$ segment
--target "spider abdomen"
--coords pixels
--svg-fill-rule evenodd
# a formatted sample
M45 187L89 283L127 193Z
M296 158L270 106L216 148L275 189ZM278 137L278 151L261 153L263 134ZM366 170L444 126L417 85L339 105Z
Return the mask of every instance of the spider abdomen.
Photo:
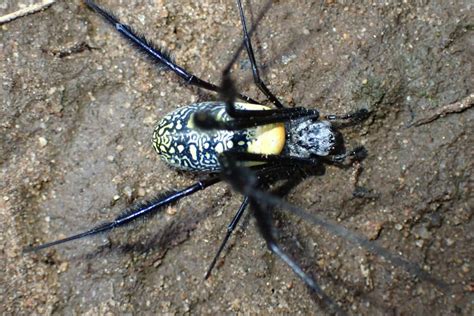
M284 123L271 124L233 131L223 130L204 130L195 126L193 117L196 112L207 112L219 121L229 121L233 119L227 114L224 102L204 102L182 107L166 115L157 125L153 134L153 146L161 158L169 164L179 169L193 171L220 171L218 156L225 151L235 151L276 155L281 153L285 144L285 127ZM269 108L259 105L244 103L235 103L236 109L255 110L264 110Z

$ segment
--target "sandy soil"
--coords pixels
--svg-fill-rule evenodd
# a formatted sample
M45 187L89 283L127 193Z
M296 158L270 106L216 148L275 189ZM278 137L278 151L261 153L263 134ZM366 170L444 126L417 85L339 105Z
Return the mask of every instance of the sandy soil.
M284 264L267 250L250 216L238 231L212 277L204 282L203 275L241 198L224 183L190 197L165 213L131 227L30 255L21 254L24 247L77 233L163 191L188 185L200 177L171 170L154 154L150 140L155 121L178 106L201 100L217 99L215 95L186 86L170 72L160 72L79 1L59 1L48 9L0 26L1 121L0 248L0 313L9 314L193 313L285 313L304 314L327 313L327 309ZM343 130L348 145L364 144L369 154L362 164L346 170L328 167L324 176L309 178L298 185L285 198L311 212L321 214L373 239L449 284L447 293L385 261L291 215L279 215L277 223L282 243L349 314L389 314L472 315L474 298L472 198L473 142L472 80L473 30L471 1L443 2L439 1L369 2L348 5L335 1L294 1L276 1L260 24L254 43L264 77L270 88L288 105L316 108L325 113L345 113L362 107L370 110L371 117L360 126ZM219 84L220 72L241 40L238 16L233 1L156 1L132 2L100 1L124 20L170 51L178 63L205 79ZM263 100L252 83L248 62L241 60L233 72L242 92ZM35 1L5 1L0 6L0 15L6 14ZM353 197L355 183L369 193L362 197ZM254 4L247 8L256 15L260 6ZM465 107L450 104L465 100Z

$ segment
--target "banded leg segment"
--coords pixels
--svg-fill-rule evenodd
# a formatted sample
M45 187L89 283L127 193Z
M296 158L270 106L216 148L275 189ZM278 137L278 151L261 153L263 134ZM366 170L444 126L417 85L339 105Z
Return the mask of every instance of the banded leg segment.
M86 5L99 14L133 45L164 67L172 71L186 82L187 84L215 92L222 92L221 88L198 77L190 73L172 61L170 57L149 40L133 31L131 27L122 23L111 13L99 6L93 0L85 0ZM237 92L236 97L250 103L259 104L258 102L251 98Z

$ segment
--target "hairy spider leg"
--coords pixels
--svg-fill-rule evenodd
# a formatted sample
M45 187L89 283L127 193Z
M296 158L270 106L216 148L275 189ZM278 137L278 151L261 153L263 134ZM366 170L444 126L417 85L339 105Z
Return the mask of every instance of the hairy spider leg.
M304 117L311 119L319 119L319 111L302 108L283 108L283 106L278 100L268 89L260 78L251 43L251 38L247 29L245 16L242 6L241 1L237 0L244 37L243 44L245 45L252 67L254 81L257 86L278 109L274 110L237 110L234 103L237 92L230 77L230 70L232 65L236 60L242 48L242 43L225 69L223 76L222 90L221 94L226 103L226 110L227 114L236 120L224 122L216 120L213 116L204 112L195 114L195 121L196 125L205 129L218 129L235 130L262 125L274 123L279 123ZM217 251L205 275L206 280L209 277L219 257L246 208L248 203L247 196L244 200L227 228L226 234ZM251 161L263 161L268 163L272 161L277 161L281 163L285 158L280 156L275 156L240 153L235 152L235 155L243 155ZM297 160L303 164L315 164L314 159L305 159L292 157L289 161L294 162ZM342 157L341 155L333 159L335 163L339 163L347 157L353 154L353 152ZM263 16L261 12L257 20L260 20ZM256 24L252 29L251 32L255 31ZM262 11L266 12L266 8Z
M442 280L437 278L424 270L418 265L408 261L402 257L392 253L380 245L375 241L368 240L366 237L348 229L341 225L333 222L319 215L309 213L305 210L278 197L253 187L251 188L245 188L248 196L273 206L278 206L285 209L308 222L312 223L323 228L327 231L336 236L340 237L353 244L361 247L376 255L383 258L395 266L399 267L416 277L432 284L445 293L450 293L450 286ZM251 170L245 167L238 167L240 172L246 168L252 174Z
M281 248L274 235L275 228L272 222L272 217L271 210L263 207L263 205L253 197L250 197L250 202L257 225L262 236L267 244L268 248L292 269L295 274L302 279L305 284L321 299L323 303L335 313L341 315L345 315L345 312L331 299L311 276L302 269L300 265Z
M220 161L223 169L222 174L224 179L231 184L236 191L240 192L248 198L262 236L265 240L269 249L288 265L304 282L307 286L317 294L323 302L335 312L345 314L320 287L309 274L305 273L296 261L286 254L276 242L270 207L280 207L287 210L308 222L324 228L328 232L383 258L395 266L399 267L416 277L432 284L446 294L451 292L450 286L442 280L425 271L418 265L408 261L402 257L392 253L374 241L370 241L365 237L319 215L309 213L303 209L267 192L260 190L258 186L258 178L252 170L240 163L248 160L243 154L229 151L221 154ZM293 157L277 156L271 162L275 162L281 157L283 164L288 164ZM301 161L297 158L294 162L297 166ZM255 159L251 153L248 159ZM315 159L314 164L319 162Z
M245 15L242 6L241 0L237 0L238 7L241 21L243 32L245 46L251 64L254 81L255 85L264 93L268 100L269 100L278 108L283 108L283 105L274 94L270 91L262 80L260 76L256 61L253 50L251 39L248 33L247 28Z
M208 279L219 257L232 234L245 211L249 203L249 200L247 196L245 196L238 210L227 227L227 229L226 234L219 247L212 261L208 268L204 277L204 279Z
M317 119L320 113L316 110L308 109L301 107L295 108L287 108L271 110L235 110L240 112L239 119L236 119L228 121L222 121L215 118L214 116L207 112L197 112L194 117L194 121L197 127L204 129L237 130L270 124L285 122L305 117L309 119ZM231 116L227 110L227 103L226 106L226 112ZM234 102L231 106L235 107Z
M241 0L237 0L244 37L242 42L225 68L223 72L223 76L220 93L222 98L226 105L226 113L235 120L225 122L219 121L212 116L205 112L195 114L195 122L198 127L205 129L213 129L236 130L263 125L282 122L305 117L316 120L321 118L318 111L313 109L308 109L303 107L285 108L278 100L268 89L260 77L251 42L251 36L255 31L259 22L269 8L271 1L267 2L257 18L255 23L249 31L247 30L245 14L242 7ZM235 106L235 100L239 95L235 87L234 81L230 78L230 70L243 49L245 46L252 68L254 82L257 86L277 108L272 110L255 110L237 109ZM326 115L321 119L333 120L351 120L357 123L367 118L369 113L366 109L361 109L353 113L338 115L334 114Z
M317 164L316 159L311 159L295 158L285 159L289 157L278 155L264 155L241 152L229 152L236 160L243 161L260 161L268 163L264 167L260 167L258 173L261 177L265 173L270 174L274 174L284 168L289 167L295 167L294 163L296 159L300 165L313 165ZM210 265L209 266L204 278L208 279L219 257L241 218L249 203L249 198L245 196L238 210L227 227L226 234L219 247ZM271 163L275 163L276 167L271 167Z
M114 15L101 7L91 0L85 0L85 4L100 15L134 46L158 63L167 69L171 70L185 81L189 85L220 93L222 90L220 87L206 81L192 74L172 61L170 56L161 48L160 48L151 41L143 36L138 34L129 26L120 22ZM239 93L236 94L238 98L250 103L259 104L256 100Z
M293 168L298 166L294 163L298 161L298 165L309 165L309 166L318 164L317 159L308 159L289 157L278 155L264 155L241 152L228 152L227 155L232 155L235 160L242 161L261 161L267 163L262 167L253 167L255 168L259 178L266 174L282 174L281 171L286 170L288 167ZM226 234L219 247L205 275L205 279L209 278L214 267L219 257L241 218L249 203L249 199L246 195L238 210L227 227ZM278 179L285 179L288 177L281 177Z
M217 183L221 181L220 176L212 176L207 179L199 181L181 190L166 194L152 201L137 206L124 212L118 216L111 222L106 222L84 232L51 242L42 244L38 246L27 247L23 249L23 253L33 252L75 240L107 232L115 228L122 227L140 218L157 214L160 211L165 207L172 204L185 197L193 194ZM262 176L267 173L275 171L271 168L265 168L257 172L257 176ZM235 224L237 226L238 219Z
M244 35L244 39L223 71L223 76L220 93L222 98L226 105L226 113L235 120L225 122L219 121L207 112L199 112L195 114L194 119L196 126L203 129L212 129L235 130L275 123L279 123L304 117L315 120L319 118L319 112L313 109L309 109L302 107L288 108L280 107L276 109L268 110L243 110L235 108L235 100L238 95L234 82L230 75L230 70L240 54L244 46L247 47L247 51L254 68L257 70L250 40L251 34L255 31L259 21L261 20L264 14L268 9L272 1L268 1L250 31L247 31L243 11L241 13ZM263 83L260 78L257 71L257 77L259 81ZM240 0L238 0L239 10L241 6ZM257 81L254 75L255 83Z
M299 264L281 248L275 237L275 229L271 212L268 206L275 206L267 203L265 199L261 199L253 194L253 190L258 190L258 179L252 171L248 168L240 166L239 162L247 161L245 153L238 153L229 151L221 154L219 158L223 171L222 172L223 178L231 184L233 188L247 197L261 235L267 244L268 249L271 251L293 270L293 271L322 301L322 302L334 312L341 315L345 315L344 311L330 298L313 278L301 268ZM275 155L273 162L281 158L281 163L286 164L291 163L293 157ZM293 163L297 165L302 162L297 158ZM247 158L254 159L253 153ZM319 160L315 160L311 163L317 164Z
M207 179L199 181L192 185L183 189L166 195L155 200L127 211L116 217L113 221L104 223L84 232L62 239L36 246L28 247L23 250L24 253L38 251L49 247L90 236L109 231L115 228L124 226L139 218L142 218L146 216L153 215L162 210L166 206L176 202L184 197L191 195L221 181L220 176L213 176Z
M355 123L355 124L363 121L368 118L370 114L368 110L363 108L353 112L340 115L334 114L324 115L320 118L325 120L332 121L347 121L350 123Z

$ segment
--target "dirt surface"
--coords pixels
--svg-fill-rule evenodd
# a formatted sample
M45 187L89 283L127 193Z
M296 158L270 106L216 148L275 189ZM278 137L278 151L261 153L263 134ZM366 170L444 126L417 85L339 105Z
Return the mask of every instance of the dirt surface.
M242 197L222 183L188 198L154 218L104 236L77 241L34 254L22 255L22 248L80 232L166 190L187 186L200 177L171 170L154 154L150 141L155 122L167 112L191 102L217 99L215 95L185 86L173 73L162 72L120 38L105 22L78 1L59 1L46 10L0 26L1 113L0 314L18 314L192 313L267 313L321 314L329 311L284 264L267 250L250 216L236 234L209 281L202 278ZM449 284L447 292L345 241L290 215L279 215L277 223L281 243L349 314L393 314L472 315L474 298L472 209L473 127L472 92L473 22L471 1L404 1L345 4L335 1L298 1L276 1L259 25L254 44L264 79L285 104L319 109L323 113L343 113L366 107L372 115L362 125L342 130L348 145L365 145L369 155L360 165L344 170L329 166L324 176L310 178L298 184L286 198L310 212L319 213L365 235ZM177 62L204 79L219 84L221 71L241 40L238 16L233 1L156 1L134 2L103 1L99 2L159 44L168 48ZM243 58L233 70L242 92L263 100L253 85L248 64ZM6 14L35 1L4 1L0 6L0 15ZM353 195L355 186L365 188L366 194L358 198ZM258 3L246 7L255 17L260 7ZM465 108L448 105L465 100Z

